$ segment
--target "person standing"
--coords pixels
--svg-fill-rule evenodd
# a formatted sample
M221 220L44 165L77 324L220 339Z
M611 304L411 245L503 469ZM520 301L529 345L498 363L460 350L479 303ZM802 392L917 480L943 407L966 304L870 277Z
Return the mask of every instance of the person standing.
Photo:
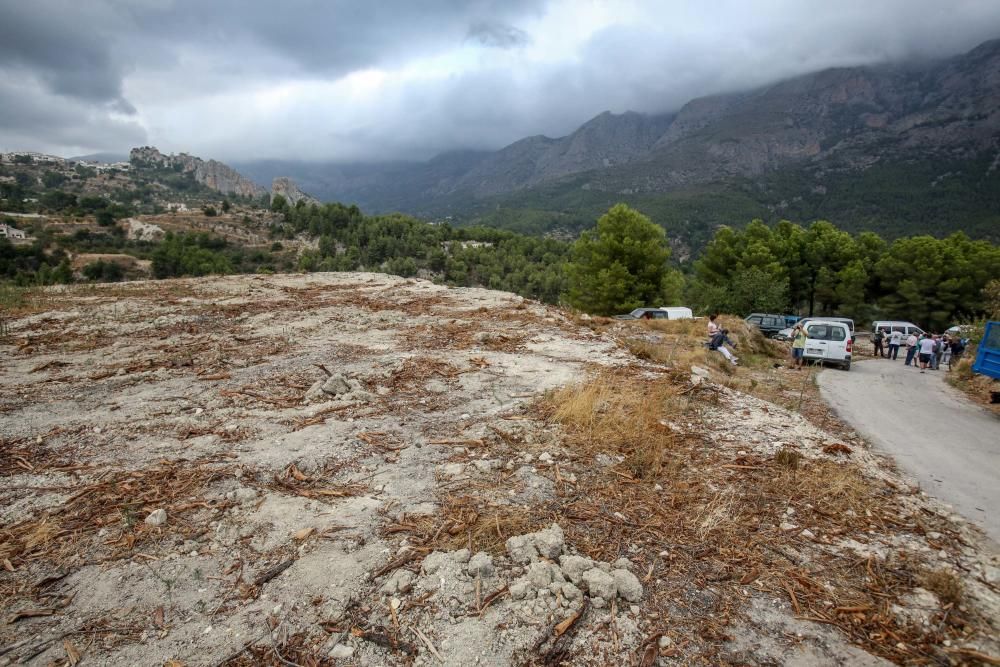
M948 370L952 371L952 366L956 364L960 361L965 350L965 344L958 334L951 343L951 353L948 362Z
M911 333L909 337L906 340L906 346L907 348L905 360L905 365L909 366L914 363L914 358L917 352L919 341L916 334Z
M792 338L792 367L799 371L804 363L804 354L806 343L808 337L801 323L797 323L793 329Z
M889 339L889 344L888 357L893 360L897 360L900 346L902 342L902 332L898 330L893 330Z
M935 341L933 337L927 334L919 343L919 354L920 372L924 373L932 361L934 355Z
M950 364L951 348L951 337L947 334L942 335L942 354L941 358L940 363L946 364Z
M874 351L873 356L880 357L884 357L885 355L883 347L884 333L882 329L877 329L873 335Z
M931 365L932 370L939 370L940 363L942 358L944 347L942 336L938 335L934 335L934 352Z

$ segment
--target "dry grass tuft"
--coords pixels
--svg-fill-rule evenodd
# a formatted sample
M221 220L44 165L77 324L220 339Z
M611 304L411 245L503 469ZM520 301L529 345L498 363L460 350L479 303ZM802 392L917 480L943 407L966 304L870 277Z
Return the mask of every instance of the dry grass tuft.
M923 587L932 592L945 604L958 605L963 599L963 589L961 581L952 571L942 570L927 570L920 575L919 579Z
M676 410L678 389L665 378L645 378L635 374L612 371L598 376L587 382L560 390L549 396L543 409L551 419L563 425L567 435L565 445L580 454L592 456L598 453L619 454L625 456L624 467L636 478L651 477L659 474L673 447L675 434L662 420Z
M505 553L505 542L509 537L537 531L549 525L541 513L527 512L519 505L499 505L484 507L480 498L468 495L451 495L442 498L441 511L433 515L407 516L397 523L386 526L382 531L384 535L402 532L411 534L410 542L418 548L442 550L446 551L467 548L473 551L485 551L495 556Z
M782 466L783 466L792 470L797 470L802 457L801 453L788 447L783 447L775 456L775 462Z

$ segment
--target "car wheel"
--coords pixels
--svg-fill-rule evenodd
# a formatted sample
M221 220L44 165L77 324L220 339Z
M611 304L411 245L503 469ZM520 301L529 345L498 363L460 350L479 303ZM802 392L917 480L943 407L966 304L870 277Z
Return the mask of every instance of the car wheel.
M842 365L843 370L846 371L850 371L851 367L851 361L849 360Z

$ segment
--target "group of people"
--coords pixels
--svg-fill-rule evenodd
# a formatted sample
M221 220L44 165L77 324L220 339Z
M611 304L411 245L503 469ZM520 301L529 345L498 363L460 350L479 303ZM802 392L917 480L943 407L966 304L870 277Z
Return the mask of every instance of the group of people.
M897 360L900 347L906 346L905 365L919 367L921 372L939 369L941 364L946 363L950 372L953 365L958 362L965 350L965 342L958 336L940 335L923 332L919 337L914 333L904 338L903 332L896 330L877 329L873 334L874 350L875 356Z
M710 350L719 351L733 366L738 365L738 358L724 346L728 345L735 348L735 344L732 340L728 338L729 331L719 327L716 321L718 314L711 314L707 325L708 337L707 345Z

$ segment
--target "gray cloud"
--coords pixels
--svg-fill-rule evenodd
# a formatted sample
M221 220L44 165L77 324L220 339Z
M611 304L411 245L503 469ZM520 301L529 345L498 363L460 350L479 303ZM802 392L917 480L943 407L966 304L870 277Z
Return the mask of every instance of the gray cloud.
M1000 4L973 0L883 0L879 2L772 0L751 5L741 0L721 0L708 9L688 3L639 0L617 6L585 5L566 0L378 0L289 0L281 4L237 0L36 0L0 3L0 146L58 151L123 150L142 141L219 158L413 159L456 148L496 148L529 134L563 135L602 110L669 111L696 96L752 87L817 69L955 54L1000 34ZM609 6L599 26L578 27L581 14L600 11Z
M481 21L470 25L466 38L479 43L485 46L506 49L514 48L528 45L531 41L530 36L524 31L514 26L497 22Z

